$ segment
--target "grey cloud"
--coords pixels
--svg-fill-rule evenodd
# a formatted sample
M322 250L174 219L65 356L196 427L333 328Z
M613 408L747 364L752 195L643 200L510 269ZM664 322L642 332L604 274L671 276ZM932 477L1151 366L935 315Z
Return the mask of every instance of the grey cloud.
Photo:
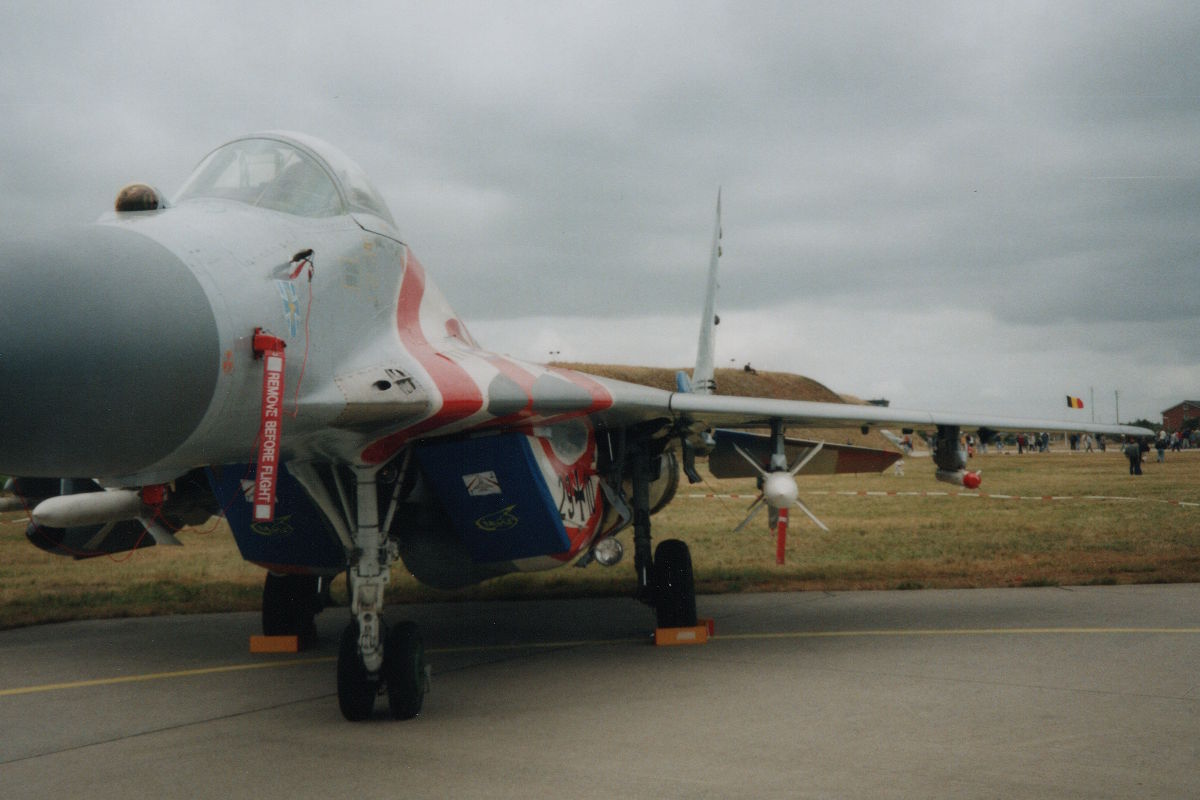
M1113 363L1157 352L1195 361L1194 333L1175 343L1200 310L1195 280L1200 217L1200 10L1190 3L751 3L566 5L370 3L337 8L311 3L98 6L48 2L7 8L8 45L0 55L0 208L5 226L95 218L126 180L149 180L171 193L206 150L235 135L262 128L297 128L331 140L365 165L389 201L405 235L464 318L498 322L546 312L614 318L695 314L717 187L724 187L726 237L720 303L729 312L782 309L801 300L852 316L900 306L942 316L964 307L987 309L1016 342L1022 332L1072 321L1093 327Z

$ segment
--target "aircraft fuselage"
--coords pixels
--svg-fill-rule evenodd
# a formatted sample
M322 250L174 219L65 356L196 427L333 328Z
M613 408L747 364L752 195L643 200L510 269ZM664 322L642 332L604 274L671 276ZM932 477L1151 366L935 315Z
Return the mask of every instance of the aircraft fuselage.
M596 433L587 415L612 404L603 386L585 376L510 359L481 349L388 221L363 213L306 218L229 199L201 197L153 211L108 214L96 224L61 233L52 248L7 244L6 261L28 314L6 316L0 336L10 354L0 364L6 384L21 386L22 402L0 420L0 472L34 477L86 476L108 487L165 484L201 467L257 485L255 463L263 445L319 500L313 465L340 463L380 468L404 455L403 467L421 471L421 481L409 480L411 520L395 516L390 533L403 541L406 526L429 534L411 558L431 566L433 583L459 584L513 569L556 566L580 553L600 531L604 511ZM286 364L281 387L264 384L264 354L255 351L256 334L269 334L283 343ZM332 547L323 557L292 565L284 550L254 560L273 567L337 571L345 561ZM315 511L346 542L354 510L338 507L336 486ZM461 559L464 545L474 561L494 566L448 578L435 567L444 558ZM235 492L216 493L240 540L275 526L238 530ZM460 448L440 440L455 432L468 439L486 434L493 446ZM51 321L36 316L51 296L60 317ZM450 529L457 532L453 553L438 554Z

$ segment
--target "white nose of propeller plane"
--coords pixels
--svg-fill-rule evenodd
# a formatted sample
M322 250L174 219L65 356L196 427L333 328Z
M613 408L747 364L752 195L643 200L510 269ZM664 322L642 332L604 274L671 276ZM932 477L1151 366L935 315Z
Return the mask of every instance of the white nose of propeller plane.
M178 447L198 425L211 401L221 367L217 326L208 297L192 271L166 248L126 226L91 225L63 229L43 238L0 242L0 474L38 476L131 474L149 466Z

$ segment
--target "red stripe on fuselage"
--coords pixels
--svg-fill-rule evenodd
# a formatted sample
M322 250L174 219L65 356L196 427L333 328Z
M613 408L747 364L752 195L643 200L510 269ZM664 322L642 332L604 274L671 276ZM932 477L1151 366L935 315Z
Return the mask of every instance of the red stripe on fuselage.
M585 374L568 370L553 367L549 367L547 371L566 379L583 389L592 397L592 406L585 413L592 413L608 409L613 405L614 401L610 392L597 382Z
M397 308L397 330L403 344L429 374L442 400L440 409L430 417L410 427L372 443L361 454L366 463L381 463L389 458L412 438L469 417L479 411L483 405L482 393L470 375L455 362L435 349L426 337L420 323L420 306L425 293L426 281L425 271L416 258L408 252Z
M526 395L526 405L520 410L512 413L489 421L488 425L506 425L526 420L533 415L533 391L534 377L529 371L507 359L497 355L489 355L486 360L491 364L502 374L517 384Z

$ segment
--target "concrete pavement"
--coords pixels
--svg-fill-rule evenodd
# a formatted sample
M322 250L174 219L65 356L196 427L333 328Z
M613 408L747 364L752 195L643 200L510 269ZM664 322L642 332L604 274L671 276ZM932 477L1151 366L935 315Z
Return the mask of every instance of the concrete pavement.
M250 656L246 640L257 631L257 615L235 614L74 623L0 632L0 784L4 797L282 797L322 795L384 797L1170 797L1200 796L1200 585L949 591L759 594L700 598L700 613L716 618L717 637L705 646L656 649L648 644L652 618L647 609L623 599L443 604L391 608L389 617L416 619L424 631L435 678L421 717L411 722L390 721L380 701L376 719L359 725L342 721L334 694L334 654L346 611L333 608L320 616L321 648L298 655Z

